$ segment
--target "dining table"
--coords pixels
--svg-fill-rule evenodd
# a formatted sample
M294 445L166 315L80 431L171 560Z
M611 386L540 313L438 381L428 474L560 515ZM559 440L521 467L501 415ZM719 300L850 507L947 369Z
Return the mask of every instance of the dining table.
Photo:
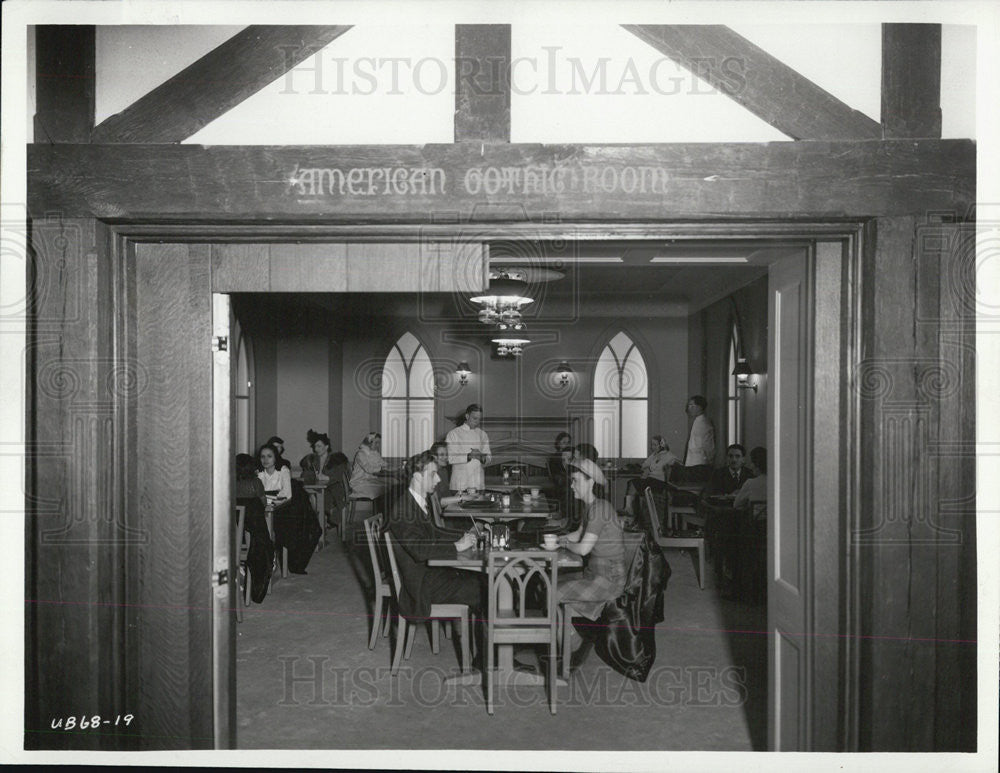
M544 675L514 668L514 644L499 644L497 648L497 671L495 683L500 686L521 685L544 685L545 681ZM467 571L487 573L486 551L474 548L457 554L454 558L440 558L427 560L429 566L449 567ZM583 569L583 557L564 548L560 548L556 551L558 571L566 571ZM514 610L513 590L509 582L505 580L498 589L497 604L498 612L513 614ZM476 685L482 683L482 674L478 672L469 672L446 678L446 684ZM539 546L526 548L514 548L519 551L538 552L541 556L551 551ZM558 678L558 685L566 685L566 680Z
M751 566L751 557L743 554L750 548L752 524L747 508L734 508L735 494L721 494L704 497L699 504L699 514L705 518L704 528L706 539L717 575L724 584L724 578L728 576L733 582L732 593L739 598L747 589L747 571Z
M703 497L698 504L698 512L705 520L704 529L710 552L714 553L718 545L720 531L735 523L739 513L733 506L735 494L718 494Z
M487 489L461 501L447 505L442 512L442 516L448 518L468 518L488 522L505 522L529 519L546 519L557 516L560 508L557 501L542 494L535 498L527 494L518 494L516 489L502 489L498 487L496 490ZM510 503L507 507L502 504L502 497L505 493L510 497Z

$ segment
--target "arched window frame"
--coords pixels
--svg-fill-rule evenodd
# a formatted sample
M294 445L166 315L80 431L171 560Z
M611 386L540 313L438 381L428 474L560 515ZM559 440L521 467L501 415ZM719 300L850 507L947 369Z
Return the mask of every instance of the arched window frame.
M233 386L232 391L234 407L234 444L237 452L253 454L255 448L254 425L254 367L252 342L241 326L238 320L234 318L232 336L235 341L235 356L233 360Z
M732 375L741 352L738 323L734 320L732 324L729 345L729 353L727 373L727 404L728 408L727 417L727 444L742 443L742 426L740 406L740 397L737 376Z
M408 457L430 447L433 441L435 402L433 384L433 365L427 348L417 336L409 331L405 331L390 348L383 363L382 376L382 392L380 404L383 452L385 456L391 458ZM400 394L386 396L387 370L394 367L391 361L396 356L403 372ZM402 424L404 428L402 444L392 430L392 426L398 419L401 412L403 417ZM424 373L425 379L415 376L415 369ZM408 357L406 351L412 348Z
M598 356L594 369L593 390L594 416L594 443L603 458L641 458L645 456L648 443L649 389L648 366L634 339L623 329L610 337ZM607 357L611 358L618 380L612 383L609 395L599 393L604 386L599 381L599 375L609 364ZM633 417L631 422L636 431L626 434L626 403L641 404L641 415ZM626 372L632 368L640 386L638 390L625 387ZM609 402L613 405L609 414L614 418L612 430L607 433L604 428L607 422ZM642 394L625 394L637 391Z

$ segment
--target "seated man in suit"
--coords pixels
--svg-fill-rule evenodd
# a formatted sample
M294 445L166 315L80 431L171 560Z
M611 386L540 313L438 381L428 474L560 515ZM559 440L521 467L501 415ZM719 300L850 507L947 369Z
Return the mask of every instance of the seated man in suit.
M414 456L410 461L411 478L408 491L403 493L389 515L387 527L393 538L395 554L402 582L402 592L399 600L400 612L404 617L418 621L427 618L432 603L449 603L468 604L471 610L481 608L481 574L445 567L427 567L428 559L452 557L475 546L476 537L473 531L466 532L456 541L453 534L440 530L434 525L429 507L428 497L439 481L436 459L429 451Z
M703 492L703 497L734 494L746 481L755 476L745 465L745 448L740 444L730 444L727 449L727 465L714 470Z

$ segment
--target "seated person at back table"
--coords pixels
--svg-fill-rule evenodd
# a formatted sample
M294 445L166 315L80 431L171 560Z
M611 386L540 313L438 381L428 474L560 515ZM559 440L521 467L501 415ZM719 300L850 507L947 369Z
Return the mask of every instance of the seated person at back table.
M631 515L635 515L634 504L636 496L641 496L646 488L652 488L654 492L660 492L665 488L671 466L679 463L678 457L671 452L663 436L655 434L650 440L649 446L650 454L641 466L641 478L632 478L627 482L628 490L626 494L625 509Z
M346 494L343 490L343 476L348 460L341 452L332 453L329 437L324 433L316 433L310 429L307 437L311 439L312 453L306 455L300 462L302 482L308 484L326 484L324 503L327 515L337 512L343 505L346 500Z
M268 499L268 507L276 509L286 507L291 503L292 495L290 468L286 466L278 468L277 464L280 454L274 446L265 443L259 450L257 457L259 468L258 477L262 483Z
M397 501L387 520L387 528L394 541L394 551L402 582L402 590L399 600L400 613L405 617L423 622L429 615L433 603L450 603L467 604L472 610L481 608L481 574L448 567L428 567L426 563L431 558L454 558L459 553L475 547L476 535L471 529L456 541L453 534L445 532L434 525L429 508L428 497L438 483L439 478L436 460L428 450L412 457L409 468L412 472L408 490Z
M756 473L756 477L748 479L737 492L733 504L734 508L744 507L753 502L767 500L767 459L766 449L762 447L756 447L750 451L751 466Z
M240 453L235 456L235 494L236 504L245 507L244 528L251 538L247 562L252 580L251 594L254 601L260 603L267 591L273 560L274 545L267 526L266 515L266 496L264 486L257 474L257 461L252 455Z
M714 470L703 491L703 497L734 494L745 482L755 476L745 465L745 448L739 444L730 444L727 449L727 465Z
M278 458L275 465L277 469L281 469L283 467L290 467L290 463L283 456L285 448L283 439L277 436L272 436L266 441L265 445L271 445L278 451Z
M572 456L572 449L571 436L566 432L559 432L554 440L555 451L547 458L547 469L549 477L557 492L562 492L568 484L568 469L567 465Z
M385 461L381 454L381 435L376 432L369 432L363 439L356 452L354 459L350 482L351 494L360 497L378 499L382 497L385 492L385 484L379 475L385 471L387 466Z
M572 522L571 511L574 505L574 497L571 488L569 464L573 456L570 433L560 432L555 439L555 452L550 455L547 461L547 470L560 511L560 520L563 525L567 525Z
M439 480L434 490L442 507L458 502L464 501L470 497L462 491L455 492L450 486L450 472L448 458L448 446L446 442L438 441L433 444L430 450L436 461Z

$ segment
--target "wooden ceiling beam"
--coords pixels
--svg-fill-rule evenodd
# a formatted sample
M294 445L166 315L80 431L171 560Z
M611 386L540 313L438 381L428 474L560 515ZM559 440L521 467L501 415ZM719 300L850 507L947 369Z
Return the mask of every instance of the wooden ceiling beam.
M911 24L882 24L882 52L881 119L884 136L888 138L940 138L942 125L940 102L941 72L941 24Z
M205 126L301 63L347 31L351 26L284 25L276 26L253 25L246 28L141 98L121 112L106 119L94 129L92 141L96 143L178 143L190 137Z
M621 25L666 56L705 81L783 133L796 140L860 140L881 138L883 132L878 122L851 108L805 77L724 25Z
M34 118L34 136L36 142L58 142L77 143L88 142L94 127L95 115L95 27L91 25L40 25L35 28L36 56L36 110Z
M510 75L511 53L511 26L499 24L455 24L456 92L454 127L455 142L476 141L488 143L510 143L511 119L511 92Z
M873 141L626 145L554 145L490 144L331 146L31 145L28 149L28 200L31 213L61 211L67 216L95 216L109 219L194 222L311 221L362 223L496 221L526 222L579 221L631 222L677 220L688 218L855 218L898 213L951 212L956 219L965 218L975 202L976 145L968 140L879 140Z

